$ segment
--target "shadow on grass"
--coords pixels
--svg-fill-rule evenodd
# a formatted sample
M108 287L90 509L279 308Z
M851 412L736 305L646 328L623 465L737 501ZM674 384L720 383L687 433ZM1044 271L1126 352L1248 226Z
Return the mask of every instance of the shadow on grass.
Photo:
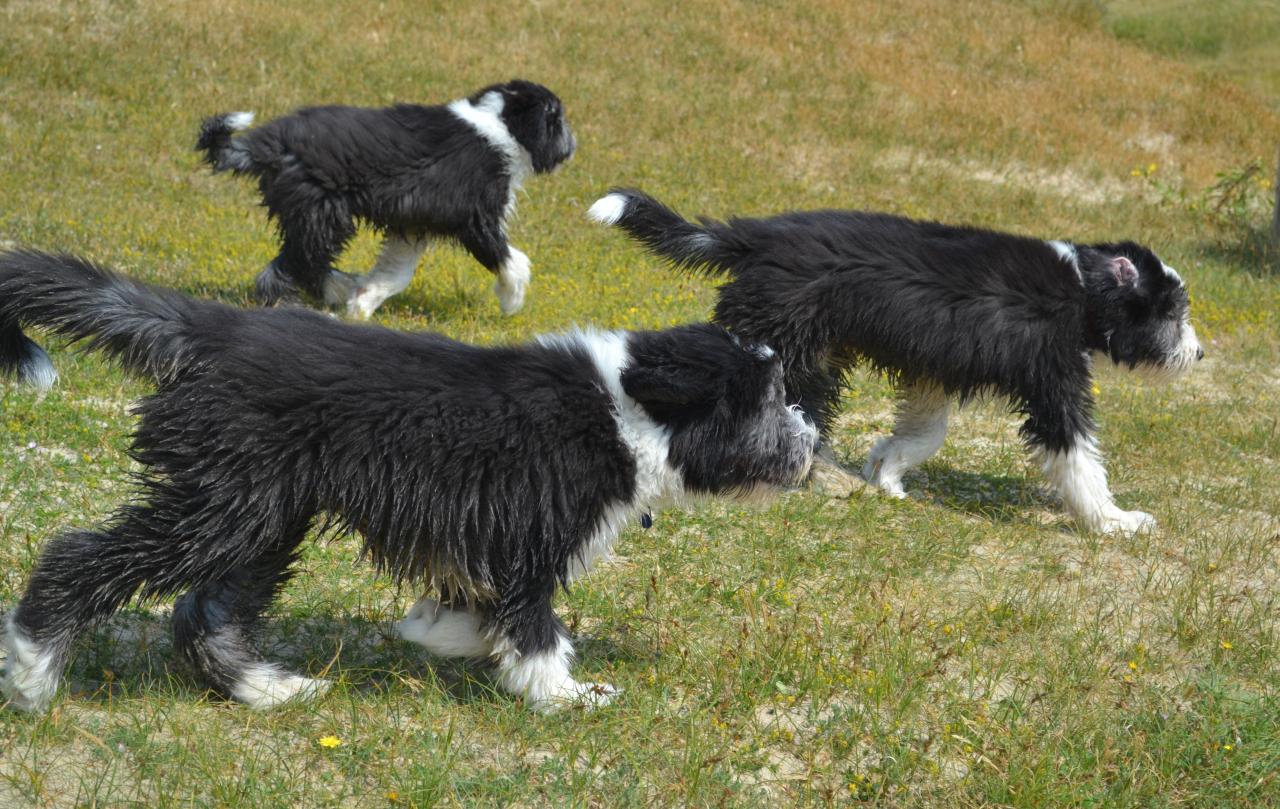
M1042 525L1040 521L1027 514L1028 510L1037 508L1058 509L1058 504L1047 496L1042 486L1036 481L1023 476L991 475L956 470L932 461L905 473L902 482L909 499L926 502L1000 523ZM861 480L862 459L850 466L847 458L841 458L842 468L853 477ZM865 489L857 488L852 496L885 496L869 484Z
M489 302L485 296L477 296L462 288L433 295L415 291L408 291L394 296L385 302L367 323L378 326L382 320L391 316L427 318L434 322L448 322L482 313ZM201 300L209 300L244 309L261 308L253 296L252 277L247 283L212 286L202 283L153 283ZM322 312L331 312L346 320L344 307L301 304L285 304L302 306ZM360 324L364 322L353 318L347 322ZM496 301L492 307L497 311Z
M934 464L926 464L922 470L927 477L923 487L924 498L933 503L957 511L1000 523L1015 524L1040 523L1027 513L1029 509L1057 507L1046 495L1041 485L1025 476L987 475L940 467ZM918 493L921 483L918 472L914 481L909 474L905 481L909 492L913 482Z
M301 675L341 679L347 689L363 695L401 691L406 697L419 693L424 685L439 688L452 702L465 703L512 699L500 693L491 667L486 661L437 657L393 634L392 621L324 614L303 618L268 618L256 646L265 658ZM117 614L77 643L66 674L66 691L73 699L102 704L115 700L161 694L178 700L223 699L210 690L199 673L175 652L172 640L170 614L132 608ZM574 634L575 678L586 681L599 680L616 662L639 667L653 655L607 637Z
M380 317L419 317L429 319L433 326L437 323L450 323L462 318L485 314L485 306L491 306L495 314L498 310L496 299L491 296L478 296L459 288L440 294L431 295L415 290L406 291L390 298L377 310L370 322L377 323Z

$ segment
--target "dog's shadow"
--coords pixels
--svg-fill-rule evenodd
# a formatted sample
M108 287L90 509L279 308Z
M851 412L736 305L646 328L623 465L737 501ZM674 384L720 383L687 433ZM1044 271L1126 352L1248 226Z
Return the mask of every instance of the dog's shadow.
M285 306L296 306L334 315L340 320L354 324L386 325L388 320L424 319L429 327L463 318L481 317L487 313L486 306L492 296L477 292L461 284L456 284L444 289L410 289L391 297L381 305L369 322L347 317L343 306L313 306L301 303L281 304ZM207 285L184 282L181 278L159 282L181 293L243 309L263 308L253 299L252 287L234 284L212 287ZM496 317L497 306L494 302L493 311Z
M995 475L974 473L934 463L927 463L920 468L907 473L902 481L910 497L1002 524L1039 523L1029 512L1053 508L1054 504L1040 485L1022 475Z
M1058 505L1037 482L1022 475L997 475L976 473L955 468L935 458L903 474L902 483L909 500L926 503L1004 524L1043 524L1032 512L1056 509ZM864 496L887 497L874 486L866 483L859 472L867 459L850 456L840 458L841 469L851 478L862 482Z
M477 317L485 314L486 297L458 285L446 290L425 290L412 288L390 298L379 307L369 322L376 323L381 319L423 318L429 327L463 318ZM493 303L493 312L497 313L497 304Z
M414 693L435 689L457 704L512 699L501 694L487 661L436 657L414 643L400 639L394 630L395 620L321 613L302 617L269 615L255 643L264 658L296 673L339 680L348 691L367 696L398 691ZM209 689L201 676L174 651L170 615L166 612L135 608L120 612L78 641L66 674L66 692L77 699L98 703L159 693L175 699L225 701ZM577 678L590 681L617 664L628 668L645 665L653 653L641 646L594 634L574 634Z

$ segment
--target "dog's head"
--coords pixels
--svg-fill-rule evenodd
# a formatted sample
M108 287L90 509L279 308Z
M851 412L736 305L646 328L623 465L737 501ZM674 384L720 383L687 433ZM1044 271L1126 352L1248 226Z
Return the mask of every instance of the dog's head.
M503 101L498 114L512 136L529 154L534 171L538 173L550 172L574 155L576 148L576 140L566 119L561 101L551 90L537 83L517 79L505 83L492 85L477 92L469 99L477 106L485 105L485 97L495 93Z
M641 406L653 422L669 435L668 463L681 473L685 489L691 493L749 495L763 488L793 485L808 475L818 431L799 410L786 404L781 363L773 351L763 346L745 346L718 325L695 324L657 332L633 332L627 345L629 360L619 379L624 392Z
M1182 279L1175 270L1162 262L1151 250L1132 242L1120 242L1079 247L1080 268L1092 301L1093 314L1102 344L1099 348L1116 364L1170 378L1180 375L1204 355L1189 318L1189 296Z

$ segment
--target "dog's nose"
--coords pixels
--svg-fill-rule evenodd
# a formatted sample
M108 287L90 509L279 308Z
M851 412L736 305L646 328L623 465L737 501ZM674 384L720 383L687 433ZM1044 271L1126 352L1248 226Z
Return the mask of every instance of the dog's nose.
M1204 351L1202 347L1197 347L1196 354L1196 360L1198 361L1204 359Z

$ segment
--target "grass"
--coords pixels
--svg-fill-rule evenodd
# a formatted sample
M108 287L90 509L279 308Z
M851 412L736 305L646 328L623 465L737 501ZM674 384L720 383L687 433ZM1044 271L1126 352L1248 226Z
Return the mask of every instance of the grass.
M907 479L909 501L790 492L762 511L718 505L658 515L651 531L629 530L620 557L561 598L560 611L579 638L581 677L620 684L623 697L605 710L542 719L497 693L482 668L428 659L388 631L418 593L368 575L350 538L309 549L262 642L273 656L302 671L328 670L339 683L323 700L262 715L217 701L171 657L166 605L138 605L104 626L77 650L64 694L44 717L0 711L0 806L577 805L1192 806L1267 805L1280 799L1280 675L1276 593L1280 591L1279 280L1240 241L1264 222L1259 205L1206 205L1218 176L1273 157L1280 128L1274 102L1180 48L1137 48L1111 17L1041 2L758 2L593 4L60 2L27 1L0 7L0 240L77 252L193 293L241 304L275 244L249 184L206 174L189 148L203 114L247 107L266 117L305 103L445 100L514 74L540 79L563 96L582 152L559 174L530 181L512 235L535 262L530 304L517 318L500 317L485 274L456 248L433 249L412 288L379 313L378 322L485 342L516 340L577 322L648 328L707 317L714 287L679 276L583 218L585 207L612 183L636 183L686 211L722 215L838 204L1084 240L1129 236L1151 244L1188 279L1208 359L1180 384L1155 389L1107 368L1099 372L1101 437L1120 504L1154 512L1162 527L1154 536L1107 540L1073 532L1024 457L1013 418L993 402L962 411L941 454ZM43 542L55 531L104 519L128 493L128 405L147 389L99 360L53 347L63 382L47 396L0 386L0 603L13 604ZM855 376L835 443L852 465L890 425L891 393L880 377ZM376 243L363 235L343 264L367 268ZM1190 5L1171 4L1164 19L1194 19Z
M1106 8L1103 17L1105 27L1119 37L1160 53L1188 58L1217 74L1234 80L1267 96L1273 110L1280 109L1280 49L1275 48L1280 32L1280 3L1275 0L1229 0L1208 4L1177 0L1116 0L1100 4Z

